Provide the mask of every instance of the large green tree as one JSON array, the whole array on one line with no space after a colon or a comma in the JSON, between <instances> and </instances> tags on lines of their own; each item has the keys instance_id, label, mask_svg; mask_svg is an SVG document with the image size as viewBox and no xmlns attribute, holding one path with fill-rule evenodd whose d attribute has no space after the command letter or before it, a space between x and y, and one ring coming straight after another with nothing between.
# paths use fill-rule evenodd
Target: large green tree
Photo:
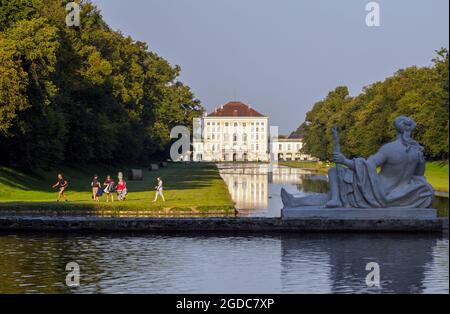
<instances>
[{"instance_id":1,"label":"large green tree","mask_svg":"<svg viewBox=\"0 0 450 314\"><path fill-rule=\"evenodd\" d=\"M166 157L171 141L169 136L171 128L176 125L192 126L192 118L200 115L204 109L189 88L178 80L181 68L169 64L165 59L150 51L147 45L110 29L103 20L98 9L89 1L81 1L81 27L68 27L65 23L65 1L55 0L0 0L0 144L4 152L0 157L0 163L9 165L45 167L60 163L86 163L93 162L116 163L145 163L152 159Z\"/></svg>"},{"instance_id":2,"label":"large green tree","mask_svg":"<svg viewBox=\"0 0 450 314\"><path fill-rule=\"evenodd\" d=\"M416 139L425 147L425 151L428 157L434 159L448 159L449 142L448 138L449 126L449 100L448 53L447 49L440 49L431 67L411 67L397 71L393 76L364 88L360 94L354 97L349 97L346 87L339 87L328 94L326 98L316 103L311 110L307 113L305 121L294 133L302 134L304 138L304 151L323 160L329 160L333 149L330 132L331 126L336 125L340 130L341 150L350 157L359 156L367 157L375 152L383 144L393 139L395 135L392 125L395 118L399 115L408 115L414 118L417 123Z\"/></svg>"}]
</instances>

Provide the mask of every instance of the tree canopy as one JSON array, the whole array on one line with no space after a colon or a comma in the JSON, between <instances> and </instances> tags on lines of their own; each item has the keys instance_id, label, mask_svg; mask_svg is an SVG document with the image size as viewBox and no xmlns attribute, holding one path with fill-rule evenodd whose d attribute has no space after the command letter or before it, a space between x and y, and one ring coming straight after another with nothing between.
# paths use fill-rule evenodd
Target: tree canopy
<instances>
[{"instance_id":1,"label":"tree canopy","mask_svg":"<svg viewBox=\"0 0 450 314\"><path fill-rule=\"evenodd\" d=\"M68 27L65 22L67 1L55 0L0 0L0 145L2 149L0 163L13 166L46 167L62 163L143 163L166 155L171 142L170 129L176 125L190 126L193 118L202 114L203 108L188 86L179 81L180 67L170 65L168 61L150 50L146 43L140 42L111 29L103 20L99 10L89 1L82 1L80 27Z\"/></svg>"},{"instance_id":2,"label":"tree canopy","mask_svg":"<svg viewBox=\"0 0 450 314\"><path fill-rule=\"evenodd\" d=\"M302 135L304 140L304 151L323 160L330 160L333 150L331 128L335 124L339 129L342 152L350 157L361 156L366 157L377 151L381 145L391 140L396 136L392 125L395 118L400 115L409 115L417 122L417 127L414 137L424 146L427 157L431 159L448 159L449 141L448 135L449 129L449 58L447 49L440 49L431 67L411 67L397 71L393 76L364 88L360 94L354 97L350 96L347 87L338 87L332 91L322 100L314 104L312 110L307 113L305 121L294 133Z\"/></svg>"}]
</instances>

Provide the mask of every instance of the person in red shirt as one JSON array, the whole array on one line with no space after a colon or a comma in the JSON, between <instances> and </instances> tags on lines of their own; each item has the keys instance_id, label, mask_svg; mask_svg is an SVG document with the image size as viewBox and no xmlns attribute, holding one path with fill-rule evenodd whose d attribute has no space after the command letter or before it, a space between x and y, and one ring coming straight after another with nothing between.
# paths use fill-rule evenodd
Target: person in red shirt
<instances>
[{"instance_id":1,"label":"person in red shirt","mask_svg":"<svg viewBox=\"0 0 450 314\"><path fill-rule=\"evenodd\" d=\"M118 183L116 189L118 196L118 200L121 201L125 200L127 193L126 183L124 179L123 181L123 174L120 172L119 171L118 178Z\"/></svg>"}]
</instances>

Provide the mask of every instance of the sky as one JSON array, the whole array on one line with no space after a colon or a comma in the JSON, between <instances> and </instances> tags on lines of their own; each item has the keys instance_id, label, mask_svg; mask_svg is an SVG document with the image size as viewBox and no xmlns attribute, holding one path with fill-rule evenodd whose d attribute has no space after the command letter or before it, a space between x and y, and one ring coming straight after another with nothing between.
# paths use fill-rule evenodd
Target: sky
<instances>
[{"instance_id":1,"label":"sky","mask_svg":"<svg viewBox=\"0 0 450 314\"><path fill-rule=\"evenodd\" d=\"M358 95L363 87L392 75L399 69L413 65L429 67L437 49L449 46L449 0L379 0L380 16L380 27L369 27L366 23L366 5L368 0L128 0L93 0L112 29L118 30L134 39L148 43L150 49L182 69L179 80L189 86L208 112L230 100L238 100L248 104L270 118L271 126L279 126L279 134L288 134L299 126L314 103L322 99L337 86L348 86L351 95Z\"/></svg>"}]
</instances>

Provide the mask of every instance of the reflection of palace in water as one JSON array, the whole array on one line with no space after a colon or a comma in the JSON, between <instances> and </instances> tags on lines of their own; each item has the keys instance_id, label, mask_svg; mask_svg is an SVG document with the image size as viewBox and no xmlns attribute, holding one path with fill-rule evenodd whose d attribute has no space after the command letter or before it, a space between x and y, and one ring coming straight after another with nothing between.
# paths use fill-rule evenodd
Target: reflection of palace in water
<instances>
[{"instance_id":1,"label":"reflection of palace in water","mask_svg":"<svg viewBox=\"0 0 450 314\"><path fill-rule=\"evenodd\" d=\"M220 174L228 187L230 194L236 205L236 209L257 209L266 208L268 205L268 175L264 168L268 167L264 165L256 165L249 167L231 167L221 168Z\"/></svg>"},{"instance_id":2,"label":"reflection of palace in water","mask_svg":"<svg viewBox=\"0 0 450 314\"><path fill-rule=\"evenodd\" d=\"M268 207L269 193L269 184L273 183L278 184L292 184L301 185L303 182L303 177L306 172L299 169L284 167L280 167L276 165L262 164L250 164L246 165L230 164L219 164L220 173L228 188L232 198L235 201L237 210L253 210L264 209Z\"/></svg>"}]
</instances>

